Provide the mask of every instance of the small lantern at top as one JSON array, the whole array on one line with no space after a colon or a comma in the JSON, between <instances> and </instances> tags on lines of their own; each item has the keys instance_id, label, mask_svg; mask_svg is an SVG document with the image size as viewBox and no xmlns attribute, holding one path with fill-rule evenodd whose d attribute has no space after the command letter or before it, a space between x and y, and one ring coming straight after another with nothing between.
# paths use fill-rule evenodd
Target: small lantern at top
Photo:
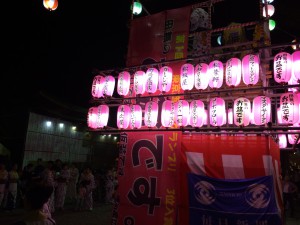
<instances>
[{"instance_id":1,"label":"small lantern at top","mask_svg":"<svg viewBox=\"0 0 300 225\"><path fill-rule=\"evenodd\" d=\"M43 4L46 9L50 11L56 10L58 6L58 0L43 0Z\"/></svg>"}]
</instances>

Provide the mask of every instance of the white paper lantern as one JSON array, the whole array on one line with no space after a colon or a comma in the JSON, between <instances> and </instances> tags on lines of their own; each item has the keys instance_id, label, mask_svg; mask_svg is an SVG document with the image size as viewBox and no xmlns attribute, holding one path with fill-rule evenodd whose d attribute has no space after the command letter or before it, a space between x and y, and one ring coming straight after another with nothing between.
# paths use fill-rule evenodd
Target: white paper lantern
<instances>
[{"instance_id":1,"label":"white paper lantern","mask_svg":"<svg viewBox=\"0 0 300 225\"><path fill-rule=\"evenodd\" d=\"M209 81L208 66L208 65L204 63L200 63L195 66L195 79L194 84L196 89L199 90L203 90L207 89Z\"/></svg>"},{"instance_id":2,"label":"white paper lantern","mask_svg":"<svg viewBox=\"0 0 300 225\"><path fill-rule=\"evenodd\" d=\"M270 120L271 110L271 101L269 97L263 96L258 96L253 99L253 107L252 111L253 117L253 123L256 125L263 125L267 124Z\"/></svg>"},{"instance_id":3,"label":"white paper lantern","mask_svg":"<svg viewBox=\"0 0 300 225\"><path fill-rule=\"evenodd\" d=\"M239 85L241 80L241 60L237 58L232 58L228 60L227 59L226 66L225 76L226 84L231 87L235 87Z\"/></svg>"},{"instance_id":4,"label":"white paper lantern","mask_svg":"<svg viewBox=\"0 0 300 225\"><path fill-rule=\"evenodd\" d=\"M251 104L249 99L242 97L237 99L234 102L234 124L238 126L248 126L250 122L251 117Z\"/></svg>"},{"instance_id":5,"label":"white paper lantern","mask_svg":"<svg viewBox=\"0 0 300 225\"><path fill-rule=\"evenodd\" d=\"M157 91L158 83L158 70L155 68L149 68L148 70L147 68L146 75L146 87L145 85L146 91L147 93L152 94L156 92Z\"/></svg>"},{"instance_id":6,"label":"white paper lantern","mask_svg":"<svg viewBox=\"0 0 300 225\"><path fill-rule=\"evenodd\" d=\"M145 86L146 80L146 76L144 71L136 71L134 74L134 91L136 95L141 95L145 93Z\"/></svg>"},{"instance_id":7,"label":"white paper lantern","mask_svg":"<svg viewBox=\"0 0 300 225\"><path fill-rule=\"evenodd\" d=\"M289 53L285 52L280 52L274 56L273 71L274 69L274 80L278 83L289 83L287 82L291 79L292 71L292 57Z\"/></svg>"},{"instance_id":8,"label":"white paper lantern","mask_svg":"<svg viewBox=\"0 0 300 225\"><path fill-rule=\"evenodd\" d=\"M259 59L258 55L251 54L247 54L249 55L244 56L242 60L242 74L243 82L247 85L256 85L259 80Z\"/></svg>"},{"instance_id":9,"label":"white paper lantern","mask_svg":"<svg viewBox=\"0 0 300 225\"><path fill-rule=\"evenodd\" d=\"M298 94L290 93L285 93L280 96L280 110L281 120L283 124L294 124L298 122L300 117L299 114L299 103L300 101L299 96Z\"/></svg>"},{"instance_id":10,"label":"white paper lantern","mask_svg":"<svg viewBox=\"0 0 300 225\"><path fill-rule=\"evenodd\" d=\"M142 122L142 109L140 105L131 105L130 108L130 122L129 127L132 129L136 129L141 128Z\"/></svg>"},{"instance_id":11,"label":"white paper lantern","mask_svg":"<svg viewBox=\"0 0 300 225\"><path fill-rule=\"evenodd\" d=\"M157 103L153 101L148 101L145 106L144 121L145 126L150 127L155 127L157 123L158 113L158 105Z\"/></svg>"},{"instance_id":12,"label":"white paper lantern","mask_svg":"<svg viewBox=\"0 0 300 225\"><path fill-rule=\"evenodd\" d=\"M109 75L105 77L103 87L103 95L106 96L112 96L114 91L115 85L115 78L113 76Z\"/></svg>"},{"instance_id":13,"label":"white paper lantern","mask_svg":"<svg viewBox=\"0 0 300 225\"><path fill-rule=\"evenodd\" d=\"M159 82L158 87L159 89L162 93L169 92L171 88L172 83L172 79L173 75L172 68L168 66L164 66L160 69L159 74Z\"/></svg>"},{"instance_id":14,"label":"white paper lantern","mask_svg":"<svg viewBox=\"0 0 300 225\"><path fill-rule=\"evenodd\" d=\"M117 116L117 127L120 129L127 129L129 125L130 121L130 107L127 105L120 105L119 107L118 105Z\"/></svg>"},{"instance_id":15,"label":"white paper lantern","mask_svg":"<svg viewBox=\"0 0 300 225\"><path fill-rule=\"evenodd\" d=\"M192 90L192 89L194 85L194 66L191 64L187 63L181 66L180 78L182 91L183 90Z\"/></svg>"},{"instance_id":16,"label":"white paper lantern","mask_svg":"<svg viewBox=\"0 0 300 225\"><path fill-rule=\"evenodd\" d=\"M209 84L210 88L219 88L222 86L223 82L223 72L224 74L223 64L221 61L215 60L209 63L208 75L209 73Z\"/></svg>"},{"instance_id":17,"label":"white paper lantern","mask_svg":"<svg viewBox=\"0 0 300 225\"><path fill-rule=\"evenodd\" d=\"M183 126L187 126L189 123L189 103L185 100L180 100L175 103L175 116L176 124L181 127Z\"/></svg>"},{"instance_id":18,"label":"white paper lantern","mask_svg":"<svg viewBox=\"0 0 300 225\"><path fill-rule=\"evenodd\" d=\"M221 126L225 124L226 122L226 117L225 102L222 98L218 97L217 97L210 99L209 117L210 115L210 124L213 126Z\"/></svg>"},{"instance_id":19,"label":"white paper lantern","mask_svg":"<svg viewBox=\"0 0 300 225\"><path fill-rule=\"evenodd\" d=\"M162 107L161 118L161 122L163 126L168 128L173 126L175 122L175 105L172 101L168 100L167 100L163 102Z\"/></svg>"},{"instance_id":20,"label":"white paper lantern","mask_svg":"<svg viewBox=\"0 0 300 225\"><path fill-rule=\"evenodd\" d=\"M118 78L117 91L120 96L125 96L129 93L130 81L130 73L126 71L122 71L124 72L119 73Z\"/></svg>"}]
</instances>

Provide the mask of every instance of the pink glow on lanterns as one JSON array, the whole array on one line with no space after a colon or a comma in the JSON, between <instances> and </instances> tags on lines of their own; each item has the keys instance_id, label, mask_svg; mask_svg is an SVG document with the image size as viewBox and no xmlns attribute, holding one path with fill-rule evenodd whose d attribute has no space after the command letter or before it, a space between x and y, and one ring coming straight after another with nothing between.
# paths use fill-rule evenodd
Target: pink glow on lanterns
<instances>
[{"instance_id":1,"label":"pink glow on lanterns","mask_svg":"<svg viewBox=\"0 0 300 225\"><path fill-rule=\"evenodd\" d=\"M295 51L292 55L292 71L294 76L296 80L296 81L300 80L300 51Z\"/></svg>"},{"instance_id":2,"label":"pink glow on lanterns","mask_svg":"<svg viewBox=\"0 0 300 225\"><path fill-rule=\"evenodd\" d=\"M300 102L298 94L290 93L285 93L280 96L280 110L281 120L283 124L294 124L298 122L299 120L299 102Z\"/></svg>"},{"instance_id":3,"label":"pink glow on lanterns","mask_svg":"<svg viewBox=\"0 0 300 225\"><path fill-rule=\"evenodd\" d=\"M117 90L118 94L121 96L125 96L129 93L130 81L130 73L126 71L122 71L124 72L119 73L118 77Z\"/></svg>"},{"instance_id":4,"label":"pink glow on lanterns","mask_svg":"<svg viewBox=\"0 0 300 225\"><path fill-rule=\"evenodd\" d=\"M105 79L104 78L104 77L100 75L96 75L98 76L95 76L93 80L91 93L94 98L98 98L103 97L103 83L104 85L103 81L101 84L101 80Z\"/></svg>"},{"instance_id":5,"label":"pink glow on lanterns","mask_svg":"<svg viewBox=\"0 0 300 225\"><path fill-rule=\"evenodd\" d=\"M204 114L203 121L204 119L203 125L207 125L208 123L208 110L204 110Z\"/></svg>"},{"instance_id":6,"label":"pink glow on lanterns","mask_svg":"<svg viewBox=\"0 0 300 225\"><path fill-rule=\"evenodd\" d=\"M117 127L120 129L127 129L129 125L130 119L130 107L127 105L121 105L118 107L117 114Z\"/></svg>"},{"instance_id":7,"label":"pink glow on lanterns","mask_svg":"<svg viewBox=\"0 0 300 225\"><path fill-rule=\"evenodd\" d=\"M97 107L91 107L90 109L89 107L87 122L89 128L96 129L97 127Z\"/></svg>"},{"instance_id":8,"label":"pink glow on lanterns","mask_svg":"<svg viewBox=\"0 0 300 225\"><path fill-rule=\"evenodd\" d=\"M152 94L156 92L157 91L158 83L158 70L155 68L149 68L148 70L147 68L146 75L146 86L145 84L146 91L147 93Z\"/></svg>"},{"instance_id":9,"label":"pink glow on lanterns","mask_svg":"<svg viewBox=\"0 0 300 225\"><path fill-rule=\"evenodd\" d=\"M253 107L252 111L253 117L253 123L256 125L263 125L267 124L270 120L271 108L271 102L269 97L263 96L258 96L253 99Z\"/></svg>"},{"instance_id":10,"label":"pink glow on lanterns","mask_svg":"<svg viewBox=\"0 0 300 225\"><path fill-rule=\"evenodd\" d=\"M189 103L185 100L180 100L175 103L175 118L176 124L180 127L187 126L189 123Z\"/></svg>"},{"instance_id":11,"label":"pink glow on lanterns","mask_svg":"<svg viewBox=\"0 0 300 225\"><path fill-rule=\"evenodd\" d=\"M232 58L228 60L227 60L226 64L226 68L225 75L226 84L231 87L231 86L235 86L234 87L239 85L241 80L241 60L237 58Z\"/></svg>"},{"instance_id":12,"label":"pink glow on lanterns","mask_svg":"<svg viewBox=\"0 0 300 225\"><path fill-rule=\"evenodd\" d=\"M279 148L286 148L287 146L287 138L285 134L279 134L278 136L278 140Z\"/></svg>"},{"instance_id":13,"label":"pink glow on lanterns","mask_svg":"<svg viewBox=\"0 0 300 225\"><path fill-rule=\"evenodd\" d=\"M110 76L106 76L104 80L103 89L103 95L106 96L112 96L114 91L115 83L115 78L113 76L109 75Z\"/></svg>"},{"instance_id":14,"label":"pink glow on lanterns","mask_svg":"<svg viewBox=\"0 0 300 225\"><path fill-rule=\"evenodd\" d=\"M281 108L279 108L281 107L277 108L277 123L279 124L283 124L281 113Z\"/></svg>"},{"instance_id":15,"label":"pink glow on lanterns","mask_svg":"<svg viewBox=\"0 0 300 225\"><path fill-rule=\"evenodd\" d=\"M100 128L102 128L106 126L108 121L109 113L109 107L106 105L100 105L97 107L92 107L89 109L88 116L88 127L95 129Z\"/></svg>"},{"instance_id":16,"label":"pink glow on lanterns","mask_svg":"<svg viewBox=\"0 0 300 225\"><path fill-rule=\"evenodd\" d=\"M145 86L146 76L144 71L136 71L134 74L134 91L136 95L140 95L144 94L145 90Z\"/></svg>"},{"instance_id":17,"label":"pink glow on lanterns","mask_svg":"<svg viewBox=\"0 0 300 225\"><path fill-rule=\"evenodd\" d=\"M256 85L259 79L259 57L256 55L250 54L245 56L244 56L242 60L242 74L243 82L247 85Z\"/></svg>"},{"instance_id":18,"label":"pink glow on lanterns","mask_svg":"<svg viewBox=\"0 0 300 225\"><path fill-rule=\"evenodd\" d=\"M157 103L153 101L148 101L145 106L144 121L145 126L150 127L155 127L157 123L158 113L158 105Z\"/></svg>"},{"instance_id":19,"label":"pink glow on lanterns","mask_svg":"<svg viewBox=\"0 0 300 225\"><path fill-rule=\"evenodd\" d=\"M131 105L130 108L130 124L129 124L131 129L136 129L141 128L142 122L142 109L140 105Z\"/></svg>"},{"instance_id":20,"label":"pink glow on lanterns","mask_svg":"<svg viewBox=\"0 0 300 225\"><path fill-rule=\"evenodd\" d=\"M175 105L172 101L168 100L167 100L163 102L162 107L161 118L161 122L164 127L172 127L174 125L175 121Z\"/></svg>"},{"instance_id":21,"label":"pink glow on lanterns","mask_svg":"<svg viewBox=\"0 0 300 225\"><path fill-rule=\"evenodd\" d=\"M193 127L201 127L204 125L204 121L207 120L207 116L204 111L204 103L200 100L194 100L190 102L190 120L189 124Z\"/></svg>"},{"instance_id":22,"label":"pink glow on lanterns","mask_svg":"<svg viewBox=\"0 0 300 225\"><path fill-rule=\"evenodd\" d=\"M234 101L234 124L238 126L248 126L250 122L251 116L251 104L249 99L242 97L240 98L239 98Z\"/></svg>"},{"instance_id":23,"label":"pink glow on lanterns","mask_svg":"<svg viewBox=\"0 0 300 225\"><path fill-rule=\"evenodd\" d=\"M205 90L208 86L209 80L208 69L208 65L204 63L200 63L195 66L195 77L194 84L196 89L199 90Z\"/></svg>"},{"instance_id":24,"label":"pink glow on lanterns","mask_svg":"<svg viewBox=\"0 0 300 225\"><path fill-rule=\"evenodd\" d=\"M211 62L210 61L208 70L209 78L209 86L212 88L219 88L222 86L223 82L223 72L224 74L223 64L221 61L215 60Z\"/></svg>"},{"instance_id":25,"label":"pink glow on lanterns","mask_svg":"<svg viewBox=\"0 0 300 225\"><path fill-rule=\"evenodd\" d=\"M229 108L227 114L227 118L228 124L232 125L233 123L233 109L231 108Z\"/></svg>"},{"instance_id":26,"label":"pink glow on lanterns","mask_svg":"<svg viewBox=\"0 0 300 225\"><path fill-rule=\"evenodd\" d=\"M194 85L194 66L191 64L187 63L181 66L180 78L182 91L183 90L192 90L192 89Z\"/></svg>"},{"instance_id":27,"label":"pink glow on lanterns","mask_svg":"<svg viewBox=\"0 0 300 225\"><path fill-rule=\"evenodd\" d=\"M218 97L215 97L210 100L210 109L209 113L210 119L210 124L213 126L221 126L225 124L226 122L226 117L225 102L222 98Z\"/></svg>"},{"instance_id":28,"label":"pink glow on lanterns","mask_svg":"<svg viewBox=\"0 0 300 225\"><path fill-rule=\"evenodd\" d=\"M286 52L282 52L275 55L273 64L274 76L274 80L278 83L289 83L287 82L291 79L292 71L292 56L288 53Z\"/></svg>"},{"instance_id":29,"label":"pink glow on lanterns","mask_svg":"<svg viewBox=\"0 0 300 225\"><path fill-rule=\"evenodd\" d=\"M159 82L158 87L159 89L162 93L169 92L171 88L172 80L173 75L172 68L168 66L165 66L161 68L159 72Z\"/></svg>"}]
</instances>

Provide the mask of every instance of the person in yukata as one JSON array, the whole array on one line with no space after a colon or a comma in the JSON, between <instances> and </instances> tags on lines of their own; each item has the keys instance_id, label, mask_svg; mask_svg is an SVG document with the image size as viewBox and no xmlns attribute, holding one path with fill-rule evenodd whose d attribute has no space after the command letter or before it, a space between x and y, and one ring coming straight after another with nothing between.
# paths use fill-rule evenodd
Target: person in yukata
<instances>
[{"instance_id":1,"label":"person in yukata","mask_svg":"<svg viewBox=\"0 0 300 225\"><path fill-rule=\"evenodd\" d=\"M55 208L58 210L63 210L64 206L67 188L67 183L68 183L70 178L70 174L69 169L67 164L63 164L60 172L56 172L56 180L57 184L55 192Z\"/></svg>"},{"instance_id":2,"label":"person in yukata","mask_svg":"<svg viewBox=\"0 0 300 225\"><path fill-rule=\"evenodd\" d=\"M80 182L85 181L87 185L86 186L86 194L84 200L84 209L91 211L93 210L93 191L95 188L96 187L95 182L94 176L90 168L88 167L86 167L81 174L80 177L79 183L82 183Z\"/></svg>"}]
</instances>

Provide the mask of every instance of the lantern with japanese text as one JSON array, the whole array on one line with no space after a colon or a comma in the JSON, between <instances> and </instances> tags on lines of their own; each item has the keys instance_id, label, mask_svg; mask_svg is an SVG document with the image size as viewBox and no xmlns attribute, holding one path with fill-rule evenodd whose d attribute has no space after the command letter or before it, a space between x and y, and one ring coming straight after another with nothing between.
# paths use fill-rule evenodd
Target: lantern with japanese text
<instances>
[{"instance_id":1,"label":"lantern with japanese text","mask_svg":"<svg viewBox=\"0 0 300 225\"><path fill-rule=\"evenodd\" d=\"M120 129L127 129L129 125L130 119L130 107L127 105L120 105L118 106L117 115L117 127Z\"/></svg>"},{"instance_id":2,"label":"lantern with japanese text","mask_svg":"<svg viewBox=\"0 0 300 225\"><path fill-rule=\"evenodd\" d=\"M227 113L227 123L231 125L233 124L233 109L232 108L228 108Z\"/></svg>"},{"instance_id":3,"label":"lantern with japanese text","mask_svg":"<svg viewBox=\"0 0 300 225\"><path fill-rule=\"evenodd\" d=\"M101 80L105 79L104 78L104 77L100 75L96 75L98 76L95 76L93 80L91 93L94 98L98 98L103 97L103 87L104 83L102 82L101 84Z\"/></svg>"},{"instance_id":4,"label":"lantern with japanese text","mask_svg":"<svg viewBox=\"0 0 300 225\"><path fill-rule=\"evenodd\" d=\"M267 124L270 120L271 108L271 102L269 97L263 96L258 96L253 99L252 115L253 113L253 123L256 125L263 125Z\"/></svg>"},{"instance_id":5,"label":"lantern with japanese text","mask_svg":"<svg viewBox=\"0 0 300 225\"><path fill-rule=\"evenodd\" d=\"M175 121L175 104L170 100L165 100L162 105L161 118L161 122L163 126L168 128L173 126Z\"/></svg>"},{"instance_id":6,"label":"lantern with japanese text","mask_svg":"<svg viewBox=\"0 0 300 225\"><path fill-rule=\"evenodd\" d=\"M180 100L175 103L175 120L177 125L181 127L183 126L187 126L189 123L189 115L190 117L189 108L189 103L185 100Z\"/></svg>"},{"instance_id":7,"label":"lantern with japanese text","mask_svg":"<svg viewBox=\"0 0 300 225\"><path fill-rule=\"evenodd\" d=\"M237 58L230 58L226 63L226 67L225 76L226 84L231 87L233 86L237 86L240 84L241 78L241 60Z\"/></svg>"},{"instance_id":8,"label":"lantern with japanese text","mask_svg":"<svg viewBox=\"0 0 300 225\"><path fill-rule=\"evenodd\" d=\"M287 138L285 134L279 134L278 136L278 140L279 148L286 148L287 146Z\"/></svg>"},{"instance_id":9,"label":"lantern with japanese text","mask_svg":"<svg viewBox=\"0 0 300 225\"><path fill-rule=\"evenodd\" d=\"M199 90L205 90L208 86L209 79L208 70L208 65L204 63L200 63L195 66L195 77L194 84L196 89Z\"/></svg>"},{"instance_id":10,"label":"lantern with japanese text","mask_svg":"<svg viewBox=\"0 0 300 225\"><path fill-rule=\"evenodd\" d=\"M145 126L150 127L155 127L157 123L158 113L158 105L157 103L153 101L150 101L146 103L145 107L144 118L144 122Z\"/></svg>"},{"instance_id":11,"label":"lantern with japanese text","mask_svg":"<svg viewBox=\"0 0 300 225\"><path fill-rule=\"evenodd\" d=\"M234 114L233 118L234 120L234 124L238 126L248 126L250 122L251 116L251 103L249 99L242 97L240 97L234 101Z\"/></svg>"},{"instance_id":12,"label":"lantern with japanese text","mask_svg":"<svg viewBox=\"0 0 300 225\"><path fill-rule=\"evenodd\" d=\"M126 96L128 94L130 85L130 73L126 71L122 71L124 72L120 72L118 76L117 91L120 96Z\"/></svg>"},{"instance_id":13,"label":"lantern with japanese text","mask_svg":"<svg viewBox=\"0 0 300 225\"><path fill-rule=\"evenodd\" d=\"M258 55L251 54L247 54L249 55L244 56L242 60L242 74L243 82L247 85L256 85L259 79L259 59Z\"/></svg>"},{"instance_id":14,"label":"lantern with japanese text","mask_svg":"<svg viewBox=\"0 0 300 225\"><path fill-rule=\"evenodd\" d=\"M50 11L56 10L58 6L58 0L43 0L43 4L46 9Z\"/></svg>"},{"instance_id":15,"label":"lantern with japanese text","mask_svg":"<svg viewBox=\"0 0 300 225\"><path fill-rule=\"evenodd\" d=\"M202 127L204 123L205 118L205 114L204 109L205 111L204 104L201 100L194 100L190 102L190 120L189 124L193 127Z\"/></svg>"},{"instance_id":16,"label":"lantern with japanese text","mask_svg":"<svg viewBox=\"0 0 300 225\"><path fill-rule=\"evenodd\" d=\"M226 122L226 117L225 102L222 98L218 97L215 97L210 100L209 114L210 118L210 124L213 126L221 126L225 124Z\"/></svg>"},{"instance_id":17,"label":"lantern with japanese text","mask_svg":"<svg viewBox=\"0 0 300 225\"><path fill-rule=\"evenodd\" d=\"M147 68L146 75L146 83L145 88L147 93L152 94L156 92L157 91L158 83L158 70L155 68L149 68L148 70Z\"/></svg>"},{"instance_id":18,"label":"lantern with japanese text","mask_svg":"<svg viewBox=\"0 0 300 225\"><path fill-rule=\"evenodd\" d=\"M273 68L274 72L274 80L278 83L289 83L287 82L291 79L292 71L292 57L289 53L285 52L280 52L274 56Z\"/></svg>"},{"instance_id":19,"label":"lantern with japanese text","mask_svg":"<svg viewBox=\"0 0 300 225\"><path fill-rule=\"evenodd\" d=\"M146 79L145 72L140 70L141 71L136 71L134 74L134 90L136 95L140 95L144 94L145 90L145 83Z\"/></svg>"},{"instance_id":20,"label":"lantern with japanese text","mask_svg":"<svg viewBox=\"0 0 300 225\"><path fill-rule=\"evenodd\" d=\"M112 96L114 91L115 85L115 78L113 76L109 75L110 76L106 76L104 80L103 89L103 95L106 96Z\"/></svg>"},{"instance_id":21,"label":"lantern with japanese text","mask_svg":"<svg viewBox=\"0 0 300 225\"><path fill-rule=\"evenodd\" d=\"M209 86L212 88L219 88L222 86L223 82L223 72L224 74L223 64L221 61L215 60L211 62L210 61L208 70L209 80Z\"/></svg>"},{"instance_id":22,"label":"lantern with japanese text","mask_svg":"<svg viewBox=\"0 0 300 225\"><path fill-rule=\"evenodd\" d=\"M300 80L300 51L295 51L292 55L292 71L294 76L297 82L298 81Z\"/></svg>"},{"instance_id":23,"label":"lantern with japanese text","mask_svg":"<svg viewBox=\"0 0 300 225\"><path fill-rule=\"evenodd\" d=\"M87 123L89 128L91 128L96 129L97 127L97 107L90 107L88 113Z\"/></svg>"},{"instance_id":24,"label":"lantern with japanese text","mask_svg":"<svg viewBox=\"0 0 300 225\"><path fill-rule=\"evenodd\" d=\"M280 113L281 117L280 120L281 120L283 124L294 124L298 122L299 120L299 96L298 94L290 93L285 93L280 96Z\"/></svg>"},{"instance_id":25,"label":"lantern with japanese text","mask_svg":"<svg viewBox=\"0 0 300 225\"><path fill-rule=\"evenodd\" d=\"M182 90L192 90L192 89L194 85L194 66L192 64L186 63L181 66L180 78L181 86Z\"/></svg>"},{"instance_id":26,"label":"lantern with japanese text","mask_svg":"<svg viewBox=\"0 0 300 225\"><path fill-rule=\"evenodd\" d=\"M162 93L169 92L171 88L172 83L172 79L173 75L172 68L168 66L164 66L160 69L159 74L159 80L158 87L159 89Z\"/></svg>"},{"instance_id":27,"label":"lantern with japanese text","mask_svg":"<svg viewBox=\"0 0 300 225\"><path fill-rule=\"evenodd\" d=\"M106 126L107 126L109 115L109 107L106 105L99 105L97 108L97 128L102 128Z\"/></svg>"},{"instance_id":28,"label":"lantern with japanese text","mask_svg":"<svg viewBox=\"0 0 300 225\"><path fill-rule=\"evenodd\" d=\"M131 105L130 108L130 122L129 127L132 129L136 129L141 128L142 122L142 109L140 105Z\"/></svg>"}]
</instances>

